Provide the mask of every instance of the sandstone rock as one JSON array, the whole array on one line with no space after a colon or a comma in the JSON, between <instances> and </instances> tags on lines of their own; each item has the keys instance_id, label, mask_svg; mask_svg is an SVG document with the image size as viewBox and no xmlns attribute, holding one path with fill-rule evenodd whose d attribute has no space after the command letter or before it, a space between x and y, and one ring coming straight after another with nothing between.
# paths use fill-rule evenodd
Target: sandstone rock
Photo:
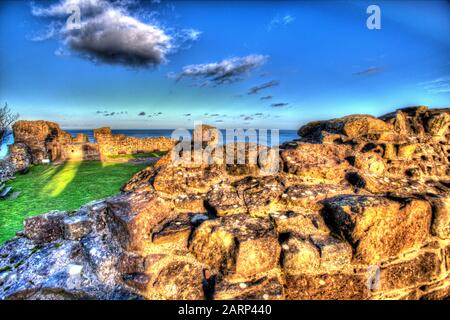
<instances>
[{"instance_id":1,"label":"sandstone rock","mask_svg":"<svg viewBox=\"0 0 450 320\"><path fill-rule=\"evenodd\" d=\"M205 207L205 200L203 199L204 195L194 194L180 194L174 200L175 209L177 212L192 213L203 213L207 211Z\"/></svg>"},{"instance_id":2,"label":"sandstone rock","mask_svg":"<svg viewBox=\"0 0 450 320\"><path fill-rule=\"evenodd\" d=\"M354 274L324 274L320 275L290 275L286 276L286 299L301 300L357 300L368 299L370 296L370 292L367 286L367 280L364 275Z\"/></svg>"},{"instance_id":3,"label":"sandstone rock","mask_svg":"<svg viewBox=\"0 0 450 320\"><path fill-rule=\"evenodd\" d=\"M197 300L205 298L203 288L203 269L196 265L186 262L181 261L171 262L171 263L164 267L154 279L150 290L154 291L151 295L154 299L175 300Z\"/></svg>"},{"instance_id":4,"label":"sandstone rock","mask_svg":"<svg viewBox=\"0 0 450 320\"><path fill-rule=\"evenodd\" d=\"M33 164L40 163L45 159L56 160L60 158L61 152L61 145L72 141L72 137L60 128L58 124L45 121L17 121L13 126L13 132L15 144L23 143L28 147L32 155Z\"/></svg>"},{"instance_id":5,"label":"sandstone rock","mask_svg":"<svg viewBox=\"0 0 450 320\"><path fill-rule=\"evenodd\" d=\"M326 200L323 214L327 223L334 231L344 236L354 247L356 258L370 264L376 263L399 254L404 251L419 245L428 237L431 221L431 207L427 201L413 199L397 201L390 200L386 198L366 196L341 196L334 199Z\"/></svg>"},{"instance_id":6,"label":"sandstone rock","mask_svg":"<svg viewBox=\"0 0 450 320\"><path fill-rule=\"evenodd\" d=\"M223 178L223 173L220 169L220 167L214 166L204 168L200 167L182 167L169 166L165 167L162 167L158 174L155 178L153 184L154 188L158 191L174 195L190 193L206 193L212 185L219 183Z\"/></svg>"},{"instance_id":7,"label":"sandstone rock","mask_svg":"<svg viewBox=\"0 0 450 320\"><path fill-rule=\"evenodd\" d=\"M417 285L427 282L433 279L438 275L441 261L437 254L430 252L426 252L421 254L415 258L387 266L381 268L380 279L380 289L395 289Z\"/></svg>"},{"instance_id":8,"label":"sandstone rock","mask_svg":"<svg viewBox=\"0 0 450 320\"><path fill-rule=\"evenodd\" d=\"M343 131L345 135L352 138L357 137L362 135L366 135L376 133L383 133L391 130L393 128L383 121L373 117L369 116L352 116L350 117L346 117L345 122L343 126Z\"/></svg>"},{"instance_id":9,"label":"sandstone rock","mask_svg":"<svg viewBox=\"0 0 450 320\"><path fill-rule=\"evenodd\" d=\"M99 280L88 263L80 253L80 244L74 241L60 242L58 246L53 243L36 246L32 241L25 238L21 238L3 246L5 251L1 250L2 254L8 253L8 260L15 256L14 263L11 267L11 271L1 272L2 281L0 295L0 299L43 299L47 300L74 299L130 299L134 294L125 290L118 284L107 286ZM2 263L7 259L1 259L0 267L3 268Z\"/></svg>"},{"instance_id":10,"label":"sandstone rock","mask_svg":"<svg viewBox=\"0 0 450 320\"><path fill-rule=\"evenodd\" d=\"M421 301L422 300L448 300L450 297L450 286L446 285L444 285L440 288L438 288L426 293L420 296ZM423 288L428 291L431 288L425 287L427 288Z\"/></svg>"},{"instance_id":11,"label":"sandstone rock","mask_svg":"<svg viewBox=\"0 0 450 320\"><path fill-rule=\"evenodd\" d=\"M78 134L71 140L75 143L88 143L89 141L88 136L86 134L80 133Z\"/></svg>"},{"instance_id":12,"label":"sandstone rock","mask_svg":"<svg viewBox=\"0 0 450 320\"><path fill-rule=\"evenodd\" d=\"M218 129L212 126L206 125L200 125L196 126L193 133L193 137L194 141L198 141L206 144L207 145L217 145L220 141L220 133Z\"/></svg>"},{"instance_id":13,"label":"sandstone rock","mask_svg":"<svg viewBox=\"0 0 450 320\"><path fill-rule=\"evenodd\" d=\"M282 265L283 269L287 274L292 275L318 273L320 266L320 250L309 240L305 240L291 236L282 245Z\"/></svg>"},{"instance_id":14,"label":"sandstone rock","mask_svg":"<svg viewBox=\"0 0 450 320\"><path fill-rule=\"evenodd\" d=\"M245 280L241 279L225 278L218 279L215 288L214 295L214 299L221 300L233 299L234 300L279 300L284 298L284 294L283 281L280 275L276 272L272 272L267 275L255 277Z\"/></svg>"},{"instance_id":15,"label":"sandstone rock","mask_svg":"<svg viewBox=\"0 0 450 320\"><path fill-rule=\"evenodd\" d=\"M432 231L434 235L439 237L443 239L447 239L450 238L450 197L446 196L447 197L432 198L428 198L432 204L433 208L433 218Z\"/></svg>"},{"instance_id":16,"label":"sandstone rock","mask_svg":"<svg viewBox=\"0 0 450 320\"><path fill-rule=\"evenodd\" d=\"M405 144L398 146L398 153L397 158L401 160L410 160L415 151L417 147L417 145L415 144Z\"/></svg>"},{"instance_id":17,"label":"sandstone rock","mask_svg":"<svg viewBox=\"0 0 450 320\"><path fill-rule=\"evenodd\" d=\"M8 151L8 159L13 166L14 164L14 169L19 172L26 171L33 162L32 154L30 148L26 144L22 143L16 143L9 146Z\"/></svg>"},{"instance_id":18,"label":"sandstone rock","mask_svg":"<svg viewBox=\"0 0 450 320\"><path fill-rule=\"evenodd\" d=\"M285 164L288 173L297 175L297 176L320 183L337 183L344 179L345 170L349 167L349 163L345 159L346 157L351 156L351 151L347 146L339 145L330 145L312 144L300 143L294 148L286 149L281 152L281 156Z\"/></svg>"},{"instance_id":19,"label":"sandstone rock","mask_svg":"<svg viewBox=\"0 0 450 320\"><path fill-rule=\"evenodd\" d=\"M269 176L260 178L248 177L235 183L234 185L240 197L244 202L249 214L254 217L267 217L270 212L274 209L277 201L283 192L284 188L283 182L280 178Z\"/></svg>"},{"instance_id":20,"label":"sandstone rock","mask_svg":"<svg viewBox=\"0 0 450 320\"><path fill-rule=\"evenodd\" d=\"M193 227L193 223L191 221L191 215L186 214L182 214L174 218L170 218L164 221L157 226L152 232L152 242L157 244L169 243L177 245L180 249L187 248L188 244L189 237L191 233Z\"/></svg>"},{"instance_id":21,"label":"sandstone rock","mask_svg":"<svg viewBox=\"0 0 450 320\"><path fill-rule=\"evenodd\" d=\"M355 163L355 167L364 171L365 172L378 175L382 175L385 171L386 166L382 158L379 154L373 153L361 153L356 156Z\"/></svg>"},{"instance_id":22,"label":"sandstone rock","mask_svg":"<svg viewBox=\"0 0 450 320\"><path fill-rule=\"evenodd\" d=\"M148 167L144 169L135 174L129 181L122 186L121 190L124 192L130 192L136 190L142 190L146 188L150 189L151 187L150 179L152 178L155 173L155 171L154 167Z\"/></svg>"},{"instance_id":23,"label":"sandstone rock","mask_svg":"<svg viewBox=\"0 0 450 320\"><path fill-rule=\"evenodd\" d=\"M329 234L329 230L325 224L322 217L316 212L308 211L306 210L302 212L295 212L291 211L285 212L275 212L270 215L274 222L276 227L277 232L280 234L287 234L291 233L301 237L302 238L307 238L313 235L324 235Z\"/></svg>"},{"instance_id":24,"label":"sandstone rock","mask_svg":"<svg viewBox=\"0 0 450 320\"><path fill-rule=\"evenodd\" d=\"M317 211L322 208L321 201L340 194L344 194L353 193L353 189L351 185L343 183L338 185L322 184L317 185L301 184L296 184L288 187L281 196L280 204L284 205L288 210L296 210L307 209L311 211Z\"/></svg>"},{"instance_id":25,"label":"sandstone rock","mask_svg":"<svg viewBox=\"0 0 450 320\"><path fill-rule=\"evenodd\" d=\"M321 131L337 134L342 134L351 138L377 133L382 133L393 129L390 125L383 121L368 115L352 115L341 118L325 121L312 122L299 129L299 135L306 138L313 138L318 136Z\"/></svg>"},{"instance_id":26,"label":"sandstone rock","mask_svg":"<svg viewBox=\"0 0 450 320\"><path fill-rule=\"evenodd\" d=\"M108 200L108 212L110 227L114 235L125 249L136 250L145 250L145 248L151 240L151 231L160 222L174 214L169 203L157 197L154 193L148 192L143 193L125 194L114 199Z\"/></svg>"},{"instance_id":27,"label":"sandstone rock","mask_svg":"<svg viewBox=\"0 0 450 320\"><path fill-rule=\"evenodd\" d=\"M314 235L310 237L314 244L318 249L320 253L320 269L322 273L332 273L346 269L350 266L350 264L352 257L352 249L350 245L345 241L340 240L332 236L328 235Z\"/></svg>"},{"instance_id":28,"label":"sandstone rock","mask_svg":"<svg viewBox=\"0 0 450 320\"><path fill-rule=\"evenodd\" d=\"M304 239L291 235L286 242L282 243L283 252L282 256L283 258L282 265L285 272L290 275L334 273L349 267L352 256L352 249L348 243L339 240L329 235L315 235L308 239Z\"/></svg>"},{"instance_id":29,"label":"sandstone rock","mask_svg":"<svg viewBox=\"0 0 450 320\"><path fill-rule=\"evenodd\" d=\"M218 216L222 216L226 215L235 214L247 213L247 209L243 198L239 196L237 189L231 185L225 184L219 184L213 186L212 190L207 194L207 202L208 206L212 208Z\"/></svg>"},{"instance_id":30,"label":"sandstone rock","mask_svg":"<svg viewBox=\"0 0 450 320\"><path fill-rule=\"evenodd\" d=\"M112 136L112 132L111 128L107 127L104 127L95 129L94 130L93 132L95 140L98 141L102 139L102 136Z\"/></svg>"},{"instance_id":31,"label":"sandstone rock","mask_svg":"<svg viewBox=\"0 0 450 320\"><path fill-rule=\"evenodd\" d=\"M198 260L225 274L234 273L245 276L249 276L272 269L277 266L280 252L280 248L273 225L267 220L255 218L250 218L244 215L233 215L224 217L214 220L210 220L202 223L194 233L191 241L190 248Z\"/></svg>"},{"instance_id":32,"label":"sandstone rock","mask_svg":"<svg viewBox=\"0 0 450 320\"><path fill-rule=\"evenodd\" d=\"M430 135L435 136L441 137L445 135L448 131L450 122L450 115L447 113L437 113L439 114L432 115L428 120L426 124L426 128Z\"/></svg>"}]
</instances>

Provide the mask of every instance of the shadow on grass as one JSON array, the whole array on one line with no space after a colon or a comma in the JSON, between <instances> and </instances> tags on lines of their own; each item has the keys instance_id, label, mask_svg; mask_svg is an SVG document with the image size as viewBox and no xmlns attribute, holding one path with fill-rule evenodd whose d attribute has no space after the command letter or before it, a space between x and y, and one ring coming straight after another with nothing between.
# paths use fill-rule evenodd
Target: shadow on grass
<instances>
[{"instance_id":1,"label":"shadow on grass","mask_svg":"<svg viewBox=\"0 0 450 320\"><path fill-rule=\"evenodd\" d=\"M99 161L74 161L55 166L49 165L40 165L32 167L29 173L24 175L18 175L16 179L10 182L14 190L21 193L17 199L8 199L0 202L0 243L12 237L18 230L22 229L22 222L26 218L53 210L72 211L89 202L117 194L123 184L131 178L133 174L145 168L148 165L133 165L125 163L103 163Z\"/></svg>"}]
</instances>

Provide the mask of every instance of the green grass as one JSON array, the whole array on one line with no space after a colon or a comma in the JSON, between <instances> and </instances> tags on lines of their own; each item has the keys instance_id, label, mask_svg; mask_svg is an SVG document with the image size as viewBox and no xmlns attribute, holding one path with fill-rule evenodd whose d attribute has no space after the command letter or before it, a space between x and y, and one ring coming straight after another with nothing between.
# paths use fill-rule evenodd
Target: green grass
<instances>
[{"instance_id":1,"label":"green grass","mask_svg":"<svg viewBox=\"0 0 450 320\"><path fill-rule=\"evenodd\" d=\"M0 244L14 236L17 231L22 229L24 219L53 210L72 211L89 202L107 197L118 193L122 185L130 179L132 175L148 165L134 165L126 163L109 163L94 161L77 162L73 161L56 166L43 165L33 166L26 175L18 175L16 179L9 182L8 185L12 186L14 192L21 192L20 196L15 199L0 200Z\"/></svg>"},{"instance_id":2,"label":"green grass","mask_svg":"<svg viewBox=\"0 0 450 320\"><path fill-rule=\"evenodd\" d=\"M117 155L113 155L107 157L110 159L135 159L153 157L159 157L163 156L168 152L161 152L157 151L159 152L145 153L135 154Z\"/></svg>"}]
</instances>

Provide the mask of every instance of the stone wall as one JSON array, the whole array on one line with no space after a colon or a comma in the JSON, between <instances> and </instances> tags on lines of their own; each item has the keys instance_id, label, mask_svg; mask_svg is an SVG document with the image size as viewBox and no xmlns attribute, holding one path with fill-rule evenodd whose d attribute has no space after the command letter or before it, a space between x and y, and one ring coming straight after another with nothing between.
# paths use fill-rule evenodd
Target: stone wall
<instances>
[{"instance_id":1,"label":"stone wall","mask_svg":"<svg viewBox=\"0 0 450 320\"><path fill-rule=\"evenodd\" d=\"M422 107L401 110L379 118L357 115L309 124L300 129L301 139L285 143L279 150L280 171L270 175L260 174L264 164L215 163L198 165L173 163L170 156L136 174L123 189L122 194L83 207L75 213L53 212L26 220L23 232L0 248L0 268L7 270L0 283L0 299L81 298L122 299L136 298L157 299L450 299L450 213L449 110L429 110ZM14 265L15 257L23 257L19 266ZM42 270L47 270L45 278L38 276ZM37 246L40 253L30 253Z\"/></svg>"},{"instance_id":2,"label":"stone wall","mask_svg":"<svg viewBox=\"0 0 450 320\"><path fill-rule=\"evenodd\" d=\"M87 143L68 143L62 148L61 159L68 160L76 161L87 160L100 160L100 154L98 144L86 142Z\"/></svg>"},{"instance_id":3,"label":"stone wall","mask_svg":"<svg viewBox=\"0 0 450 320\"><path fill-rule=\"evenodd\" d=\"M97 143L90 143L86 134L78 134L75 138L60 128L58 124L46 121L18 121L13 125L14 144L9 147L9 153L11 160L17 167L23 169L31 164L38 164L47 159L53 162L71 160L98 160L105 159L113 155L126 155L140 153L146 153L156 151L168 151L174 146L175 141L171 139L162 137L156 138L140 138L130 137L123 135L113 135L110 128L102 128L94 130L94 135Z\"/></svg>"},{"instance_id":4,"label":"stone wall","mask_svg":"<svg viewBox=\"0 0 450 320\"><path fill-rule=\"evenodd\" d=\"M62 130L57 123L45 121L17 121L13 126L14 144L24 144L29 148L33 164L40 163L45 159L53 161L59 160L61 157L63 145L73 142L71 135Z\"/></svg>"},{"instance_id":5,"label":"stone wall","mask_svg":"<svg viewBox=\"0 0 450 320\"><path fill-rule=\"evenodd\" d=\"M110 128L94 129L94 136L98 144L100 153L103 157L132 154L148 153L156 151L168 151L172 149L176 142L175 140L166 137L144 138L139 138L123 135L113 135Z\"/></svg>"}]
</instances>

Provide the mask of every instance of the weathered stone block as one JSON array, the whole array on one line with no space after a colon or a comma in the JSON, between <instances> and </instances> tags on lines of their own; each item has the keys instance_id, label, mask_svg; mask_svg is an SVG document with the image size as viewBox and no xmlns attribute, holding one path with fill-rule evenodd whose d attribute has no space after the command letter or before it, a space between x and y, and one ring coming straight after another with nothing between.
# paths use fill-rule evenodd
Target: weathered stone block
<instances>
[{"instance_id":1,"label":"weathered stone block","mask_svg":"<svg viewBox=\"0 0 450 320\"><path fill-rule=\"evenodd\" d=\"M428 237L431 223L431 206L426 200L404 199L396 201L381 197L369 196L356 196L350 195L337 197L324 202L325 207L323 213L326 223L337 233L345 237L353 247L356 259L369 264L374 264L395 256L408 249L419 246Z\"/></svg>"},{"instance_id":2,"label":"weathered stone block","mask_svg":"<svg viewBox=\"0 0 450 320\"><path fill-rule=\"evenodd\" d=\"M446 270L449 271L450 271L450 246L448 246L444 249L444 253L446 264Z\"/></svg>"},{"instance_id":3,"label":"weathered stone block","mask_svg":"<svg viewBox=\"0 0 450 320\"><path fill-rule=\"evenodd\" d=\"M280 248L274 228L270 221L241 215L234 215L220 218L202 223L194 233L190 246L190 248L199 261L207 264L213 269L221 271L226 274L231 273L236 273L244 276L248 276L272 269L277 266L280 252Z\"/></svg>"},{"instance_id":4,"label":"weathered stone block","mask_svg":"<svg viewBox=\"0 0 450 320\"><path fill-rule=\"evenodd\" d=\"M123 252L120 256L118 260L118 263L117 268L120 273L125 274L141 273L145 272L145 258L141 256L138 254L130 252Z\"/></svg>"},{"instance_id":5,"label":"weathered stone block","mask_svg":"<svg viewBox=\"0 0 450 320\"><path fill-rule=\"evenodd\" d=\"M136 289L140 291L145 291L147 288L150 281L150 277L147 275L143 273L129 273L131 274L127 274L123 275L123 280L125 284Z\"/></svg>"},{"instance_id":6,"label":"weathered stone block","mask_svg":"<svg viewBox=\"0 0 450 320\"><path fill-rule=\"evenodd\" d=\"M53 241L59 239L63 237L63 220L67 214L66 212L53 211L46 214L33 217L29 218L24 221L24 233L26 237L30 239L39 244Z\"/></svg>"},{"instance_id":7,"label":"weathered stone block","mask_svg":"<svg viewBox=\"0 0 450 320\"><path fill-rule=\"evenodd\" d=\"M93 220L89 216L85 215L78 215L74 216L69 216L64 218L63 222L64 238L70 240L78 240L87 235L92 231Z\"/></svg>"},{"instance_id":8,"label":"weathered stone block","mask_svg":"<svg viewBox=\"0 0 450 320\"><path fill-rule=\"evenodd\" d=\"M401 160L411 160L412 157L417 147L417 145L415 144L403 144L398 147L398 159Z\"/></svg>"},{"instance_id":9,"label":"weathered stone block","mask_svg":"<svg viewBox=\"0 0 450 320\"><path fill-rule=\"evenodd\" d=\"M204 276L203 269L200 267L191 263L182 261L173 261L162 268L156 276L152 279L151 284L147 290L147 295L153 299L174 300L200 300L205 298L203 287Z\"/></svg>"},{"instance_id":10,"label":"weathered stone block","mask_svg":"<svg viewBox=\"0 0 450 320\"><path fill-rule=\"evenodd\" d=\"M108 205L108 217L110 228L115 236L126 250L144 250L147 245L151 242L151 230L155 227L162 221L167 218L174 215L169 202L157 197L153 192L141 192L143 193L125 194L107 201Z\"/></svg>"},{"instance_id":11,"label":"weathered stone block","mask_svg":"<svg viewBox=\"0 0 450 320\"><path fill-rule=\"evenodd\" d=\"M355 158L355 167L369 173L378 175L382 175L385 171L386 166L383 160L379 154L375 153L359 153Z\"/></svg>"},{"instance_id":12,"label":"weathered stone block","mask_svg":"<svg viewBox=\"0 0 450 320\"><path fill-rule=\"evenodd\" d=\"M187 214L182 214L174 218L170 218L164 221L157 226L152 232L152 242L155 244L162 244L169 243L181 249L188 247L188 241L193 225L191 222L191 216Z\"/></svg>"},{"instance_id":13,"label":"weathered stone block","mask_svg":"<svg viewBox=\"0 0 450 320\"><path fill-rule=\"evenodd\" d=\"M220 182L223 178L223 172L221 168L216 166L204 167L168 166L163 166L154 180L153 185L156 190L165 193L174 195L194 193L204 193L208 192L211 186Z\"/></svg>"},{"instance_id":14,"label":"weathered stone block","mask_svg":"<svg viewBox=\"0 0 450 320\"><path fill-rule=\"evenodd\" d=\"M332 145L316 144L298 143L295 148L289 148L281 152L281 156L285 164L285 167L289 173L293 174L306 179L323 183L336 183L344 179L345 171L349 166L349 163L344 159L352 154L351 150L348 146L342 145Z\"/></svg>"},{"instance_id":15,"label":"weathered stone block","mask_svg":"<svg viewBox=\"0 0 450 320\"><path fill-rule=\"evenodd\" d=\"M320 253L317 247L312 243L308 240L300 239L292 236L282 244L282 259L281 264L283 269L287 274L292 275L304 274L313 273L318 273L320 266Z\"/></svg>"},{"instance_id":16,"label":"weathered stone block","mask_svg":"<svg viewBox=\"0 0 450 320\"><path fill-rule=\"evenodd\" d=\"M223 184L213 186L212 190L207 194L207 202L208 206L214 210L218 216L223 216L233 214L240 214L248 212L244 201L239 195L237 191L233 186L224 184Z\"/></svg>"},{"instance_id":17,"label":"weathered stone block","mask_svg":"<svg viewBox=\"0 0 450 320\"><path fill-rule=\"evenodd\" d=\"M352 248L347 242L340 240L328 235L312 235L311 239L315 246L319 249L320 255L320 268L321 272L326 273L333 273L350 267L352 256Z\"/></svg>"},{"instance_id":18,"label":"weathered stone block","mask_svg":"<svg viewBox=\"0 0 450 320\"><path fill-rule=\"evenodd\" d=\"M118 272L115 266L117 265L121 251L118 247L111 244L108 239L104 239L101 237L96 237L85 237L80 240L83 255L91 266L100 280L108 284L114 284L118 276Z\"/></svg>"},{"instance_id":19,"label":"weathered stone block","mask_svg":"<svg viewBox=\"0 0 450 320\"><path fill-rule=\"evenodd\" d=\"M191 194L182 194L175 198L174 202L175 210L179 212L192 213L202 213L207 211L205 207L204 202L205 202L202 196L203 195Z\"/></svg>"},{"instance_id":20,"label":"weathered stone block","mask_svg":"<svg viewBox=\"0 0 450 320\"><path fill-rule=\"evenodd\" d=\"M450 120L450 115L447 113L443 112L434 115L429 118L426 124L426 128L430 135L435 136L441 137L443 136L448 132Z\"/></svg>"},{"instance_id":21,"label":"weathered stone block","mask_svg":"<svg viewBox=\"0 0 450 320\"><path fill-rule=\"evenodd\" d=\"M360 300L369 298L370 292L367 285L367 280L365 275L351 274L324 274L320 275L290 275L286 276L286 298L296 300Z\"/></svg>"},{"instance_id":22,"label":"weathered stone block","mask_svg":"<svg viewBox=\"0 0 450 320\"><path fill-rule=\"evenodd\" d=\"M339 240L328 235L313 235L308 239L302 239L291 235L282 245L282 265L283 269L286 273L291 275L333 273L349 268L352 256L352 251L351 246L347 243Z\"/></svg>"},{"instance_id":23,"label":"weathered stone block","mask_svg":"<svg viewBox=\"0 0 450 320\"><path fill-rule=\"evenodd\" d=\"M436 253L430 252L425 252L410 260L404 261L390 265L381 268L380 279L380 290L389 290L403 288L429 282L439 275L441 262L440 258Z\"/></svg>"},{"instance_id":24,"label":"weathered stone block","mask_svg":"<svg viewBox=\"0 0 450 320\"><path fill-rule=\"evenodd\" d=\"M440 238L445 239L450 238L450 197L440 196L437 198L429 198L433 208L433 213L432 234Z\"/></svg>"},{"instance_id":25,"label":"weathered stone block","mask_svg":"<svg viewBox=\"0 0 450 320\"><path fill-rule=\"evenodd\" d=\"M277 201L283 192L284 188L281 178L268 176L266 177L256 178L252 177L248 177L235 183L234 185L239 195L244 201L249 214L254 217L267 217L276 205Z\"/></svg>"},{"instance_id":26,"label":"weathered stone block","mask_svg":"<svg viewBox=\"0 0 450 320\"><path fill-rule=\"evenodd\" d=\"M221 278L217 280L214 290L214 294L213 298L216 300L277 300L284 299L284 294L283 281L280 275L276 273L271 273L261 277L257 277L246 280L229 278L230 277Z\"/></svg>"},{"instance_id":27,"label":"weathered stone block","mask_svg":"<svg viewBox=\"0 0 450 320\"><path fill-rule=\"evenodd\" d=\"M287 212L275 212L271 214L271 216L275 223L277 232L281 234L293 233L301 237L306 238L312 235L325 235L329 233L329 230L325 224L322 217L316 212L305 211L303 212L295 212L291 211Z\"/></svg>"},{"instance_id":28,"label":"weathered stone block","mask_svg":"<svg viewBox=\"0 0 450 320\"><path fill-rule=\"evenodd\" d=\"M416 290L417 294L417 299L426 300L448 300L450 297L450 276L447 276L446 278L440 281L427 285L420 286L420 288Z\"/></svg>"}]
</instances>

